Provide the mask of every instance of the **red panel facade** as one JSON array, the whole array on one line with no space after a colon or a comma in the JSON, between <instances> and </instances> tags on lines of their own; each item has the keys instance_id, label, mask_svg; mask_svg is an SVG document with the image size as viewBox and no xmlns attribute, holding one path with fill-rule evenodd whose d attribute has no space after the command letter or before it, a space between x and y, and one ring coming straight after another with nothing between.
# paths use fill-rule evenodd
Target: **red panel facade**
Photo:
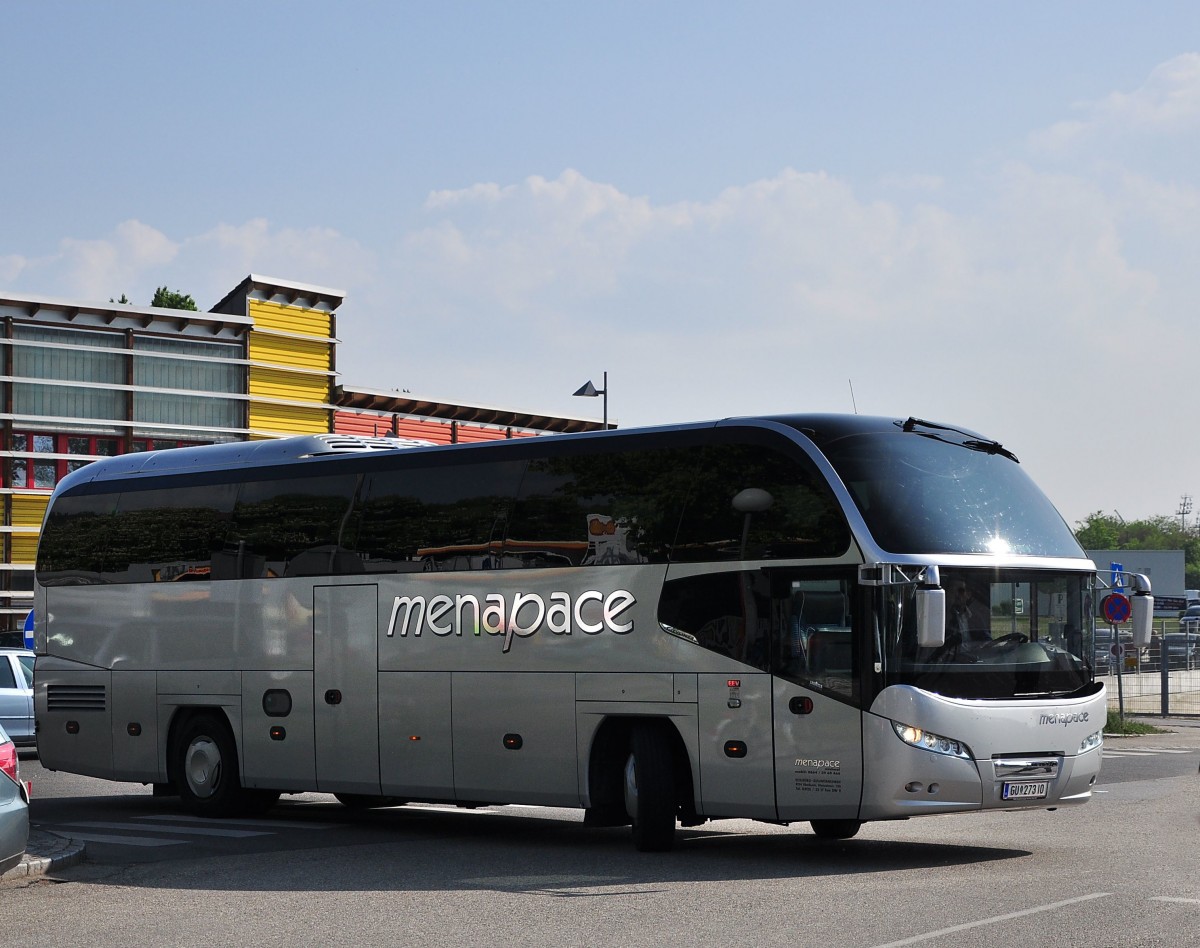
<instances>
[{"instance_id":1,"label":"red panel facade","mask_svg":"<svg viewBox=\"0 0 1200 948\"><path fill-rule=\"evenodd\" d=\"M343 410L335 411L334 433L367 437L378 436L391 436L426 440L438 444L462 443L501 440L511 437L535 437L537 432L526 430L516 430L479 425L468 422L452 422L439 419L426 419L362 411Z\"/></svg>"}]
</instances>

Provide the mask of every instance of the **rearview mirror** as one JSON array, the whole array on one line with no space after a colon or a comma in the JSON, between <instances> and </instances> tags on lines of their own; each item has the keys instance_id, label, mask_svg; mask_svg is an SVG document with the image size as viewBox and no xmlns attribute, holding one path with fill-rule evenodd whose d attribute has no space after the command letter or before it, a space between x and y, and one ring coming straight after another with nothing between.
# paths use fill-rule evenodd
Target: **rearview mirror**
<instances>
[{"instance_id":1,"label":"rearview mirror","mask_svg":"<svg viewBox=\"0 0 1200 948\"><path fill-rule=\"evenodd\" d=\"M928 648L936 648L945 644L945 621L946 613L945 590L939 587L919 587L915 590L918 646Z\"/></svg>"},{"instance_id":2,"label":"rearview mirror","mask_svg":"<svg viewBox=\"0 0 1200 948\"><path fill-rule=\"evenodd\" d=\"M1131 621L1134 646L1139 648L1149 646L1152 632L1153 609L1154 596L1145 594L1135 594L1131 599Z\"/></svg>"}]
</instances>

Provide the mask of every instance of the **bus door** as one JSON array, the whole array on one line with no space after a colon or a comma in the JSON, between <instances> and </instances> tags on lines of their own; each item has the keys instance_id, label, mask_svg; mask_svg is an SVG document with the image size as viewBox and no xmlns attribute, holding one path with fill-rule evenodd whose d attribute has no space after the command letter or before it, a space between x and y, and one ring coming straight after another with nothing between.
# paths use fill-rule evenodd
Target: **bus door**
<instances>
[{"instance_id":1,"label":"bus door","mask_svg":"<svg viewBox=\"0 0 1200 948\"><path fill-rule=\"evenodd\" d=\"M377 585L314 586L314 699L316 778L318 790L329 792L380 794L378 703L378 604Z\"/></svg>"},{"instance_id":2,"label":"bus door","mask_svg":"<svg viewBox=\"0 0 1200 948\"><path fill-rule=\"evenodd\" d=\"M858 817L862 787L862 735L857 683L860 660L853 640L851 611L855 584L851 578L807 577L802 573L789 581L784 602L776 589L777 635L773 693L776 796L779 820L853 819Z\"/></svg>"},{"instance_id":3,"label":"bus door","mask_svg":"<svg viewBox=\"0 0 1200 948\"><path fill-rule=\"evenodd\" d=\"M700 800L704 815L790 820L857 818L862 782L861 729L857 682L859 657L853 643L852 607L857 576L853 568L831 567L807 569L785 567L751 570L708 572L668 578L660 600L659 621L672 632L727 660L726 671L697 674L699 730Z\"/></svg>"}]
</instances>

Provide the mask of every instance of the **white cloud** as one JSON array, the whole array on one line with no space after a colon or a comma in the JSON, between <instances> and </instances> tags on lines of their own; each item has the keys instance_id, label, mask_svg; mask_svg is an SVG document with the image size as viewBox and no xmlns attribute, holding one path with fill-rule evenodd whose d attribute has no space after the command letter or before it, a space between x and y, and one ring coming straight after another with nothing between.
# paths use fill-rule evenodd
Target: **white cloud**
<instances>
[{"instance_id":1,"label":"white cloud","mask_svg":"<svg viewBox=\"0 0 1200 948\"><path fill-rule=\"evenodd\" d=\"M63 237L56 252L38 260L15 257L0 259L0 277L8 286L43 295L101 301L125 294L137 304L148 305L156 287L163 284L191 295L202 308L214 303L249 272L297 274L294 279L337 287L369 281L374 264L373 254L331 229L317 227L302 229L272 228L266 220L254 219L239 225L218 225L210 231L176 240L136 219L119 223L109 235L97 238Z\"/></svg>"},{"instance_id":2,"label":"white cloud","mask_svg":"<svg viewBox=\"0 0 1200 948\"><path fill-rule=\"evenodd\" d=\"M1058 154L1087 146L1098 138L1116 138L1131 135L1171 135L1196 131L1200 126L1200 53L1188 52L1161 64L1151 72L1144 83L1132 92L1115 91L1100 100L1080 104L1077 109L1081 117L1061 121L1030 136L1035 151Z\"/></svg>"},{"instance_id":3,"label":"white cloud","mask_svg":"<svg viewBox=\"0 0 1200 948\"><path fill-rule=\"evenodd\" d=\"M161 232L137 220L120 222L109 237L102 239L81 239L68 237L61 240L57 254L33 265L30 269L38 271L49 268L57 274L68 295L89 299L102 299L125 292L122 288L137 281L141 273L160 269L170 264L178 252L178 245Z\"/></svg>"},{"instance_id":4,"label":"white cloud","mask_svg":"<svg viewBox=\"0 0 1200 948\"><path fill-rule=\"evenodd\" d=\"M28 265L28 259L21 255L9 254L11 255L0 255L0 284L7 286L15 283Z\"/></svg>"}]
</instances>

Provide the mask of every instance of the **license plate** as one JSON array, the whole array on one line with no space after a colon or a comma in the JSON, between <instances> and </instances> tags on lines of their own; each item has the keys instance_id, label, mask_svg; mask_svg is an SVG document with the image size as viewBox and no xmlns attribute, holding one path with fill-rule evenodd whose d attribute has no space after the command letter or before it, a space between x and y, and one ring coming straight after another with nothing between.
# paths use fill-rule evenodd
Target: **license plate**
<instances>
[{"instance_id":1,"label":"license plate","mask_svg":"<svg viewBox=\"0 0 1200 948\"><path fill-rule=\"evenodd\" d=\"M1040 782L1004 782L1002 790L1002 799L1009 800L1042 799L1048 795L1048 782L1042 781Z\"/></svg>"}]
</instances>

